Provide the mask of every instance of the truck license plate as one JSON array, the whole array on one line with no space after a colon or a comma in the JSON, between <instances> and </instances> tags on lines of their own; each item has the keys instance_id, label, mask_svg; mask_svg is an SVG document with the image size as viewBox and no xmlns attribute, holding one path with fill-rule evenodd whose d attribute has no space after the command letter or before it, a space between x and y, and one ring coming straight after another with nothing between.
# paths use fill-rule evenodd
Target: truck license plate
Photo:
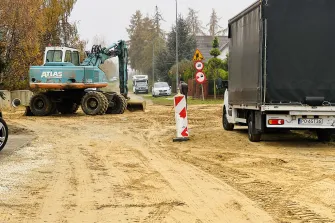
<instances>
[{"instance_id":1,"label":"truck license plate","mask_svg":"<svg viewBox=\"0 0 335 223\"><path fill-rule=\"evenodd\" d=\"M302 125L322 125L323 123L323 119L310 119L306 118L306 119L301 118L300 120L299 118L299 124Z\"/></svg>"}]
</instances>

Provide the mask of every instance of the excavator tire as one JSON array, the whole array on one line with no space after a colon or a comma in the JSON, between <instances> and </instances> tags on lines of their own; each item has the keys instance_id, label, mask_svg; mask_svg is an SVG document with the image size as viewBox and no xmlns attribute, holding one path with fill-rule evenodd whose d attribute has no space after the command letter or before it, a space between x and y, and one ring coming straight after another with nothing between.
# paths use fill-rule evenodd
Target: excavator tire
<instances>
[{"instance_id":1,"label":"excavator tire","mask_svg":"<svg viewBox=\"0 0 335 223\"><path fill-rule=\"evenodd\" d=\"M53 104L50 99L46 94L42 93L39 93L32 96L30 102L30 106L29 106L32 113L36 116L45 116L50 115L53 108Z\"/></svg>"},{"instance_id":2,"label":"excavator tire","mask_svg":"<svg viewBox=\"0 0 335 223\"><path fill-rule=\"evenodd\" d=\"M127 102L124 96L116 94L113 98L112 101L114 102L114 106L107 109L106 114L123 114L125 111L127 107Z\"/></svg>"},{"instance_id":3,"label":"excavator tire","mask_svg":"<svg viewBox=\"0 0 335 223\"><path fill-rule=\"evenodd\" d=\"M57 110L62 114L75 114L77 111L79 107L79 105L71 101L65 101L61 103L58 103L57 106Z\"/></svg>"},{"instance_id":4,"label":"excavator tire","mask_svg":"<svg viewBox=\"0 0 335 223\"><path fill-rule=\"evenodd\" d=\"M106 97L103 93L95 91L89 91L91 92L87 92L82 99L81 105L82 109L86 115L101 115L105 114L108 108L108 101Z\"/></svg>"}]
</instances>

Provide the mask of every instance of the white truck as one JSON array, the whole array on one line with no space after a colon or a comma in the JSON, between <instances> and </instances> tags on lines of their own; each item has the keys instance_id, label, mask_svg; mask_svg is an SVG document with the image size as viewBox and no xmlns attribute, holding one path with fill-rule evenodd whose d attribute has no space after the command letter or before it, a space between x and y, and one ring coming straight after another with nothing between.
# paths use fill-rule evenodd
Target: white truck
<instances>
[{"instance_id":1,"label":"white truck","mask_svg":"<svg viewBox=\"0 0 335 223\"><path fill-rule=\"evenodd\" d=\"M232 131L235 125L248 126L248 136L250 141L259 142L263 133L270 129L306 130L315 130L320 141L330 141L335 128L335 67L334 58L335 46L334 42L335 34L329 27L335 27L335 0L316 1L300 0L262 0L256 2L229 21L229 73L228 88L225 93L223 111L223 126L225 130Z\"/></svg>"},{"instance_id":2,"label":"white truck","mask_svg":"<svg viewBox=\"0 0 335 223\"><path fill-rule=\"evenodd\" d=\"M132 76L133 86L133 92L136 94L140 93L144 93L148 94L148 75L134 75Z\"/></svg>"}]
</instances>

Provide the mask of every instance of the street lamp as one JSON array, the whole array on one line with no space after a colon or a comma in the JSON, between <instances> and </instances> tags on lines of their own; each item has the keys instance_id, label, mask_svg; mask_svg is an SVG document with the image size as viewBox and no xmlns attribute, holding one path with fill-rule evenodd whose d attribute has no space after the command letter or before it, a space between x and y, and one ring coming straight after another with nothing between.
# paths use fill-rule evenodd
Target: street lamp
<instances>
[{"instance_id":1,"label":"street lamp","mask_svg":"<svg viewBox=\"0 0 335 223\"><path fill-rule=\"evenodd\" d=\"M178 80L179 68L178 61L179 63L178 56L178 4L177 0L175 0L176 2L176 87L177 95L179 92L179 87Z\"/></svg>"}]
</instances>

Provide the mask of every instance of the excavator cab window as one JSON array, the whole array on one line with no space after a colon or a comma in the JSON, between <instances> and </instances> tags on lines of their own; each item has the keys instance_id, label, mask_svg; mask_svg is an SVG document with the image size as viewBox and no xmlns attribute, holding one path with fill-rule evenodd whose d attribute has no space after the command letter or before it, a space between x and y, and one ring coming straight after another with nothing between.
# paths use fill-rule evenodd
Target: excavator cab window
<instances>
[{"instance_id":1,"label":"excavator cab window","mask_svg":"<svg viewBox=\"0 0 335 223\"><path fill-rule=\"evenodd\" d=\"M47 62L62 62L62 56L63 52L60 50L50 50L47 52L46 61Z\"/></svg>"},{"instance_id":2,"label":"excavator cab window","mask_svg":"<svg viewBox=\"0 0 335 223\"><path fill-rule=\"evenodd\" d=\"M75 66L79 66L80 65L79 56L79 52L77 51L73 51L72 54L72 62Z\"/></svg>"},{"instance_id":3,"label":"excavator cab window","mask_svg":"<svg viewBox=\"0 0 335 223\"><path fill-rule=\"evenodd\" d=\"M63 62L70 62L71 64L72 60L71 55L71 51L69 50L67 50L65 54L65 61Z\"/></svg>"}]
</instances>

